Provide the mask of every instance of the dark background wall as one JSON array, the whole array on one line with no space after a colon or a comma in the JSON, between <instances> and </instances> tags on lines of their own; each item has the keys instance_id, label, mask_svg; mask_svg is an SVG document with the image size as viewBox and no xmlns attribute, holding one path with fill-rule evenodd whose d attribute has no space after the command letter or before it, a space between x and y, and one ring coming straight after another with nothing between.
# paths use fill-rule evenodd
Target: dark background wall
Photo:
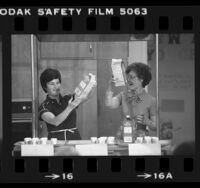
<instances>
[{"instance_id":1,"label":"dark background wall","mask_svg":"<svg viewBox=\"0 0 200 188\"><path fill-rule=\"evenodd\" d=\"M1 152L2 146L1 148L3 133L2 135L3 129L2 129L3 127L3 122L2 118L3 120L2 110L3 106L2 108L2 41L0 37L0 155L2 151Z\"/></svg>"}]
</instances>

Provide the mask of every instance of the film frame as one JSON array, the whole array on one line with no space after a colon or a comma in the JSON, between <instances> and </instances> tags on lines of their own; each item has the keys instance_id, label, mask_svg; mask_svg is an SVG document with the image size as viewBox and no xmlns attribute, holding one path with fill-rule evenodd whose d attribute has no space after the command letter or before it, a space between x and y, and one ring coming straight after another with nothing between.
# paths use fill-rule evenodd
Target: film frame
<instances>
[{"instance_id":1,"label":"film frame","mask_svg":"<svg viewBox=\"0 0 200 188\"><path fill-rule=\"evenodd\" d=\"M86 10L90 7L81 7L83 16L72 16L65 20L64 17L50 16L40 17L35 14L29 17L23 16L10 16L0 17L0 21L5 25L0 30L2 38L2 67L3 85L2 89L3 93L3 127L2 156L0 168L0 181L3 182L92 182L183 182L199 182L200 164L198 147L200 142L198 134L200 130L197 125L199 121L198 113L199 95L199 91L198 87L200 79L198 75L199 66L197 62L199 61L198 52L200 48L199 20L200 20L198 13L199 7L146 7L149 13L147 16L120 16L118 13L120 7L113 7L116 13L114 16L88 16ZM147 157L143 156L139 157L125 156L103 157L79 157L75 156L71 157L12 157L10 153L12 150L12 145L9 140L11 136L11 132L5 125L11 125L11 64L12 60L11 45L11 35L14 34L106 34L143 33L193 33L195 36L195 120L195 156L181 156ZM152 177L146 179L137 177L138 174L146 174L152 174ZM61 176L55 179L43 177L48 174L58 174ZM37 8L31 8L32 12L36 12ZM66 27L65 22L70 24ZM173 179L169 178L172 173ZM106 8L104 7L96 7L99 8Z\"/></svg>"}]
</instances>

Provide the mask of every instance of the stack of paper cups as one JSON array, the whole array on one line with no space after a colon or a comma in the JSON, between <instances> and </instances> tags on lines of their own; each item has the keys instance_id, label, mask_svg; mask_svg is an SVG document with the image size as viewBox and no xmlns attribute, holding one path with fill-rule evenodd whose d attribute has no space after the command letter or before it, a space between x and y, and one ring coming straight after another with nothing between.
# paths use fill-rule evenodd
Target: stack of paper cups
<instances>
[{"instance_id":1,"label":"stack of paper cups","mask_svg":"<svg viewBox=\"0 0 200 188\"><path fill-rule=\"evenodd\" d=\"M107 143L110 144L114 144L115 140L115 137L108 137L107 139Z\"/></svg>"},{"instance_id":2,"label":"stack of paper cups","mask_svg":"<svg viewBox=\"0 0 200 188\"><path fill-rule=\"evenodd\" d=\"M151 144L151 137L149 136L145 136L144 139L145 143L147 144Z\"/></svg>"},{"instance_id":3,"label":"stack of paper cups","mask_svg":"<svg viewBox=\"0 0 200 188\"><path fill-rule=\"evenodd\" d=\"M32 144L38 144L39 142L39 138L38 137L34 137L33 139L32 137Z\"/></svg>"},{"instance_id":4,"label":"stack of paper cups","mask_svg":"<svg viewBox=\"0 0 200 188\"><path fill-rule=\"evenodd\" d=\"M97 137L91 137L91 142L93 143L97 143Z\"/></svg>"},{"instance_id":5,"label":"stack of paper cups","mask_svg":"<svg viewBox=\"0 0 200 188\"><path fill-rule=\"evenodd\" d=\"M51 138L51 142L53 145L57 144L57 138Z\"/></svg>"},{"instance_id":6,"label":"stack of paper cups","mask_svg":"<svg viewBox=\"0 0 200 188\"><path fill-rule=\"evenodd\" d=\"M32 144L32 138L28 137L24 138L24 144Z\"/></svg>"},{"instance_id":7,"label":"stack of paper cups","mask_svg":"<svg viewBox=\"0 0 200 188\"><path fill-rule=\"evenodd\" d=\"M42 137L41 139L40 137L41 144L47 144L47 139L48 141L47 137Z\"/></svg>"},{"instance_id":8,"label":"stack of paper cups","mask_svg":"<svg viewBox=\"0 0 200 188\"><path fill-rule=\"evenodd\" d=\"M156 142L157 144L159 140L158 137L151 137L151 142L156 144Z\"/></svg>"},{"instance_id":9,"label":"stack of paper cups","mask_svg":"<svg viewBox=\"0 0 200 188\"><path fill-rule=\"evenodd\" d=\"M100 137L99 139L98 137L98 142L101 144L105 144L107 141L107 137Z\"/></svg>"},{"instance_id":10,"label":"stack of paper cups","mask_svg":"<svg viewBox=\"0 0 200 188\"><path fill-rule=\"evenodd\" d=\"M143 137L137 137L137 138L136 142L142 144L143 142Z\"/></svg>"}]
</instances>

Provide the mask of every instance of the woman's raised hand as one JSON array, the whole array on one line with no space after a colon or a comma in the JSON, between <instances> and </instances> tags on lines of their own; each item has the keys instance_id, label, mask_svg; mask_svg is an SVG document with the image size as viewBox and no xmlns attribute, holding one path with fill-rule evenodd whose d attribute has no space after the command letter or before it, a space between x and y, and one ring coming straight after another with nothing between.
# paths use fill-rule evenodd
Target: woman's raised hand
<instances>
[{"instance_id":1,"label":"woman's raised hand","mask_svg":"<svg viewBox=\"0 0 200 188\"><path fill-rule=\"evenodd\" d=\"M74 101L73 99L73 95L69 101L68 105L73 109L74 109L79 106L80 102L81 104L81 99L77 97L75 97Z\"/></svg>"},{"instance_id":2,"label":"woman's raised hand","mask_svg":"<svg viewBox=\"0 0 200 188\"><path fill-rule=\"evenodd\" d=\"M112 76L108 83L109 84L109 88L108 89L112 91L115 85L116 79L115 81L113 74Z\"/></svg>"}]
</instances>

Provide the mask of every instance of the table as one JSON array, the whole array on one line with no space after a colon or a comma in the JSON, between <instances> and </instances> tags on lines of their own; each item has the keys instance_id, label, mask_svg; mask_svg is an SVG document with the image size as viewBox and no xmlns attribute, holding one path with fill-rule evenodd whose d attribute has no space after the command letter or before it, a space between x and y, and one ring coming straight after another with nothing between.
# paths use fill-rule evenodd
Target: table
<instances>
[{"instance_id":1,"label":"table","mask_svg":"<svg viewBox=\"0 0 200 188\"><path fill-rule=\"evenodd\" d=\"M76 145L87 144L91 144L91 141L89 140L73 140L65 142L64 140L59 140L57 144L54 147L54 156L79 156L79 152L78 154L75 148ZM120 144L119 143L117 144L108 144L108 156L128 156L128 144L124 143ZM21 146L22 142L18 142L16 143L15 143L12 154L14 156L21 156ZM163 155L169 155L170 153L170 147L169 145L166 147L161 147L162 156Z\"/></svg>"}]
</instances>

